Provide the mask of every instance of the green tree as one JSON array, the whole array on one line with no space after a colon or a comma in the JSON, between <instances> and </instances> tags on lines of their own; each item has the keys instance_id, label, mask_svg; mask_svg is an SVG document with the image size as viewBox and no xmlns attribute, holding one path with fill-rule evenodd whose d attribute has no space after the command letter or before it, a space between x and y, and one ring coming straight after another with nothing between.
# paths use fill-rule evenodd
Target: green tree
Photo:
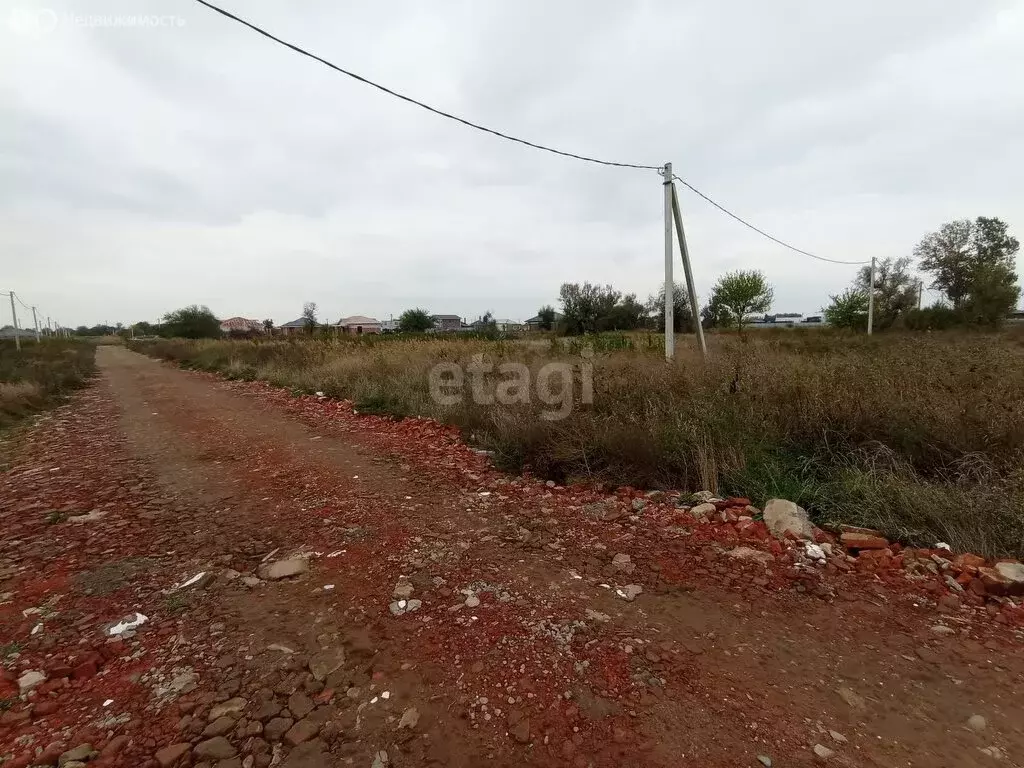
<instances>
[{"instance_id":1,"label":"green tree","mask_svg":"<svg viewBox=\"0 0 1024 768\"><path fill-rule=\"evenodd\" d=\"M556 318L556 312L553 306L549 305L545 305L538 310L538 316L540 320L540 328L543 330L549 331L554 329Z\"/></svg>"},{"instance_id":2,"label":"green tree","mask_svg":"<svg viewBox=\"0 0 1024 768\"><path fill-rule=\"evenodd\" d=\"M692 331L692 314L685 286L674 282L673 297L673 326L676 333ZM665 292L663 284L657 294L648 297L647 308L648 312L655 320L657 330L664 331L665 323Z\"/></svg>"},{"instance_id":3,"label":"green tree","mask_svg":"<svg viewBox=\"0 0 1024 768\"><path fill-rule=\"evenodd\" d=\"M910 273L911 261L908 257L882 259L876 262L875 277L873 329L883 330L892 327L898 319L917 306L917 279ZM860 269L854 282L854 289L868 295L871 283L871 266L865 266Z\"/></svg>"},{"instance_id":4,"label":"green tree","mask_svg":"<svg viewBox=\"0 0 1024 768\"><path fill-rule=\"evenodd\" d=\"M264 330L268 335L273 332L274 324L272 319L263 319L262 324Z\"/></svg>"},{"instance_id":5,"label":"green tree","mask_svg":"<svg viewBox=\"0 0 1024 768\"><path fill-rule=\"evenodd\" d=\"M711 304L727 312L730 320L742 332L747 316L753 313L765 313L770 309L773 298L773 289L767 282L762 272L755 270L740 270L727 273L719 279L712 292Z\"/></svg>"},{"instance_id":6,"label":"green tree","mask_svg":"<svg viewBox=\"0 0 1024 768\"><path fill-rule=\"evenodd\" d=\"M216 338L221 337L220 322L207 306L191 305L163 315L159 332L166 337L175 337L196 339L203 338Z\"/></svg>"},{"instance_id":7,"label":"green tree","mask_svg":"<svg viewBox=\"0 0 1024 768\"><path fill-rule=\"evenodd\" d=\"M598 331L627 330L633 330L642 327L646 318L647 310L645 305L638 301L635 294L627 294L619 298L602 316L598 318L597 327Z\"/></svg>"},{"instance_id":8,"label":"green tree","mask_svg":"<svg viewBox=\"0 0 1024 768\"><path fill-rule=\"evenodd\" d=\"M569 335L578 335L597 332L606 326L615 306L623 296L610 285L600 286L587 282L582 284L574 283L564 283L560 289L560 301L562 305L563 325L565 332Z\"/></svg>"},{"instance_id":9,"label":"green tree","mask_svg":"<svg viewBox=\"0 0 1024 768\"><path fill-rule=\"evenodd\" d=\"M842 294L831 296L832 303L827 307L823 309L824 318L829 325L835 327L866 332L869 300L868 291L854 287L846 289Z\"/></svg>"},{"instance_id":10,"label":"green tree","mask_svg":"<svg viewBox=\"0 0 1024 768\"><path fill-rule=\"evenodd\" d=\"M302 318L304 322L306 332L312 335L318 324L316 315L317 311L317 306L316 302L306 302L303 306Z\"/></svg>"},{"instance_id":11,"label":"green tree","mask_svg":"<svg viewBox=\"0 0 1024 768\"><path fill-rule=\"evenodd\" d=\"M1008 233L1008 224L994 217L978 217L972 222L966 219L946 223L936 232L926 235L916 247L914 253L924 271L931 273L933 280L931 287L941 291L952 305L953 309L963 313L965 320L982 323L996 323L1013 309L1020 292L1016 278L1015 256L1019 249L1019 241Z\"/></svg>"},{"instance_id":12,"label":"green tree","mask_svg":"<svg viewBox=\"0 0 1024 768\"><path fill-rule=\"evenodd\" d=\"M399 316L398 327L401 332L411 333L416 332L424 332L433 327L433 321L429 313L426 309L418 308L413 308L405 311Z\"/></svg>"}]
</instances>

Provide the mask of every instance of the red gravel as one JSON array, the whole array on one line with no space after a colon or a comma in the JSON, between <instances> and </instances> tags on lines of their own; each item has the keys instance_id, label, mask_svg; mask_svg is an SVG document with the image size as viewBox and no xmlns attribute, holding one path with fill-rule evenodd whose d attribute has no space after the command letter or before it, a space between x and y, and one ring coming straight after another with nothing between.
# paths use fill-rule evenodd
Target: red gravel
<instances>
[{"instance_id":1,"label":"red gravel","mask_svg":"<svg viewBox=\"0 0 1024 768\"><path fill-rule=\"evenodd\" d=\"M829 764L855 766L980 766L1024 760L1020 609L1012 602L986 600L974 560L957 563L963 595L923 568L932 552L872 549L850 562L839 549L824 567L807 563L801 544L771 540L761 522L741 520L747 499L718 504L725 520L700 525L668 495L556 486L497 473L451 429L425 420L392 421L353 414L350 405L168 368L120 348L100 348L101 380L7 444L0 499L0 652L6 654L0 688L0 766L55 765L60 752L89 742L100 755L90 766L154 766L160 748L204 742L224 724L223 739L202 749L237 751L241 765L366 766L384 749L392 765L757 766L761 754L778 766L815 765L814 744L834 750ZM310 569L298 577L246 586L262 562L307 555ZM136 610L150 618L132 637L108 639L104 627ZM344 649L344 663L318 681L306 667L315 654ZM409 583L421 608L395 617L388 608L398 584ZM205 736L211 706L236 698L239 706ZM775 555L768 567L728 554L739 545ZM47 681L20 697L17 680L30 669L46 673ZM300 729L272 719L286 706L307 717ZM191 758L187 751L174 765L232 766L232 760ZM615 595L629 583L644 590L631 602ZM211 579L174 592L174 587L202 571ZM419 719L409 728L398 722L414 706ZM986 718L983 731L966 727L972 714ZM611 561L627 553L626 572ZM67 518L92 512L89 522Z\"/></svg>"}]
</instances>

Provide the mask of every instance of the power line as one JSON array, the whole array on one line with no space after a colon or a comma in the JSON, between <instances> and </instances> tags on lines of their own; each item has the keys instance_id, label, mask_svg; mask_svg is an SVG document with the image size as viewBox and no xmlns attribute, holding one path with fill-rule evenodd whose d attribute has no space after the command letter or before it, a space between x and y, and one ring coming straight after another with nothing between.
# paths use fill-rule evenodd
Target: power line
<instances>
[{"instance_id":1,"label":"power line","mask_svg":"<svg viewBox=\"0 0 1024 768\"><path fill-rule=\"evenodd\" d=\"M242 18L205 0L194 0L198 3L221 15L246 27L260 35L299 54L309 58L333 70L399 99L438 115L500 138L554 154L606 166L661 171L663 166L608 161L557 149L503 133L442 110L412 98L343 68L323 58L281 38ZM865 261L844 261L826 258L795 247L773 236L743 219L715 201L679 176L672 177L706 201L740 223L776 243L797 253L825 262L840 264L865 264Z\"/></svg>"},{"instance_id":2,"label":"power line","mask_svg":"<svg viewBox=\"0 0 1024 768\"><path fill-rule=\"evenodd\" d=\"M293 51L316 61L342 74L404 101L415 105L440 116L453 120L472 128L513 142L558 155L607 166L651 170L660 170L661 166L607 161L553 148L503 133L434 107L407 96L341 67L294 44L277 37L256 25L204 0L195 0L200 4L221 15L245 26L257 33Z\"/></svg>"},{"instance_id":3,"label":"power line","mask_svg":"<svg viewBox=\"0 0 1024 768\"><path fill-rule=\"evenodd\" d=\"M726 208L677 175L673 175L673 178L713 206L740 223L776 243L794 252L825 262L839 264L856 265L867 264L869 261L842 261L819 256L813 253L798 248L775 237L752 224Z\"/></svg>"}]
</instances>

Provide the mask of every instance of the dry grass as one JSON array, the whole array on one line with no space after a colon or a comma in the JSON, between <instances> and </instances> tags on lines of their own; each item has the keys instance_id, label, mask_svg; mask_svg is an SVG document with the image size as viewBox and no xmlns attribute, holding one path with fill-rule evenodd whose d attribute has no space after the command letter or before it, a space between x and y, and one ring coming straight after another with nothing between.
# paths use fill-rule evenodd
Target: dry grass
<instances>
[{"instance_id":1,"label":"dry grass","mask_svg":"<svg viewBox=\"0 0 1024 768\"><path fill-rule=\"evenodd\" d=\"M85 382L94 370L95 347L89 343L62 340L24 341L19 352L13 342L4 340L0 343L0 429L8 428L26 416L44 407Z\"/></svg>"},{"instance_id":2,"label":"dry grass","mask_svg":"<svg viewBox=\"0 0 1024 768\"><path fill-rule=\"evenodd\" d=\"M584 479L646 487L706 488L762 500L779 494L805 505L821 520L874 525L909 542L943 541L987 554L1024 553L1024 336L1009 334L894 334L868 338L838 335L816 329L809 332L758 332L747 337L713 336L711 362L705 364L683 338L675 364L661 360L658 339L641 336L596 338L593 405L578 404L564 421L540 420L538 404L477 406L468 396L456 406L440 406L430 398L427 373L437 361L466 362L476 353L494 362L520 361L534 371L554 357L580 366L579 342L492 342L472 340L213 342L156 341L143 345L152 354L240 378L259 378L303 392L321 391L354 400L360 409L394 415L427 415L460 425L473 442L496 451L499 461L512 471L527 467L544 476L562 480Z\"/></svg>"}]
</instances>

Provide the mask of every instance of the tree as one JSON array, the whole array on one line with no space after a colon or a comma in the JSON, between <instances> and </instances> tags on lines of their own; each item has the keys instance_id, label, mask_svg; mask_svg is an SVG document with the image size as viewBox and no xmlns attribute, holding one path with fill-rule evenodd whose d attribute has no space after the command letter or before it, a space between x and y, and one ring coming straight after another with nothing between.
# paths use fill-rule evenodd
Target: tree
<instances>
[{"instance_id":1,"label":"tree","mask_svg":"<svg viewBox=\"0 0 1024 768\"><path fill-rule=\"evenodd\" d=\"M307 333L312 334L317 326L318 323L316 318L317 306L316 302L306 302L303 307L302 317L304 321Z\"/></svg>"},{"instance_id":2,"label":"tree","mask_svg":"<svg viewBox=\"0 0 1024 768\"><path fill-rule=\"evenodd\" d=\"M773 298L773 289L767 282L762 272L755 270L739 270L727 273L719 279L712 292L711 304L716 305L716 311L724 310L741 332L747 316L752 313L764 313L770 309Z\"/></svg>"},{"instance_id":3,"label":"tree","mask_svg":"<svg viewBox=\"0 0 1024 768\"><path fill-rule=\"evenodd\" d=\"M610 285L600 286L587 282L581 285L577 283L564 283L559 290L565 331L568 335L577 335L597 332L604 329L605 321L621 298L621 294Z\"/></svg>"},{"instance_id":4,"label":"tree","mask_svg":"<svg viewBox=\"0 0 1024 768\"><path fill-rule=\"evenodd\" d=\"M266 319L261 322L264 330L268 335L273 333L274 324L272 319Z\"/></svg>"},{"instance_id":5,"label":"tree","mask_svg":"<svg viewBox=\"0 0 1024 768\"><path fill-rule=\"evenodd\" d=\"M429 313L426 309L418 308L405 310L399 317L398 327L401 332L411 333L416 332L424 332L432 328L434 324Z\"/></svg>"},{"instance_id":6,"label":"tree","mask_svg":"<svg viewBox=\"0 0 1024 768\"><path fill-rule=\"evenodd\" d=\"M1015 255L1019 249L1019 241L1008 233L1008 225L998 218L979 217L973 222L965 219L946 223L936 232L926 235L915 248L914 255L920 259L920 267L934 277L931 287L941 291L952 304L953 309L964 313L965 319L975 322L997 322L1013 309L1020 292L1017 282L1015 266Z\"/></svg>"},{"instance_id":7,"label":"tree","mask_svg":"<svg viewBox=\"0 0 1024 768\"><path fill-rule=\"evenodd\" d=\"M685 286L674 282L673 297L673 324L674 332L679 333L692 330L692 314ZM657 294L649 297L647 304L648 313L655 318L657 329L663 331L665 326L665 292L663 284Z\"/></svg>"},{"instance_id":8,"label":"tree","mask_svg":"<svg viewBox=\"0 0 1024 768\"><path fill-rule=\"evenodd\" d=\"M556 312L553 306L549 305L545 305L538 310L538 316L540 320L540 326L541 330L549 331L554 329L556 318Z\"/></svg>"},{"instance_id":9,"label":"tree","mask_svg":"<svg viewBox=\"0 0 1024 768\"><path fill-rule=\"evenodd\" d=\"M907 257L895 258L887 258L876 262L874 287L873 329L883 330L890 327L901 317L917 306L917 280L910 272L911 260ZM869 294L871 282L871 269L869 265L860 269L854 283L854 290L864 293L865 298Z\"/></svg>"},{"instance_id":10,"label":"tree","mask_svg":"<svg viewBox=\"0 0 1024 768\"><path fill-rule=\"evenodd\" d=\"M869 300L868 292L855 287L848 288L841 294L831 296L832 303L823 310L825 320L830 326L854 330L862 330L866 331Z\"/></svg>"},{"instance_id":11,"label":"tree","mask_svg":"<svg viewBox=\"0 0 1024 768\"><path fill-rule=\"evenodd\" d=\"M598 331L632 330L643 327L647 312L646 306L638 301L635 294L628 294L623 296L606 310L598 319L597 324Z\"/></svg>"},{"instance_id":12,"label":"tree","mask_svg":"<svg viewBox=\"0 0 1024 768\"><path fill-rule=\"evenodd\" d=\"M163 316L160 328L161 335L167 337L175 337L196 339L203 338L216 338L221 337L220 322L207 306L192 305L168 313Z\"/></svg>"}]
</instances>

